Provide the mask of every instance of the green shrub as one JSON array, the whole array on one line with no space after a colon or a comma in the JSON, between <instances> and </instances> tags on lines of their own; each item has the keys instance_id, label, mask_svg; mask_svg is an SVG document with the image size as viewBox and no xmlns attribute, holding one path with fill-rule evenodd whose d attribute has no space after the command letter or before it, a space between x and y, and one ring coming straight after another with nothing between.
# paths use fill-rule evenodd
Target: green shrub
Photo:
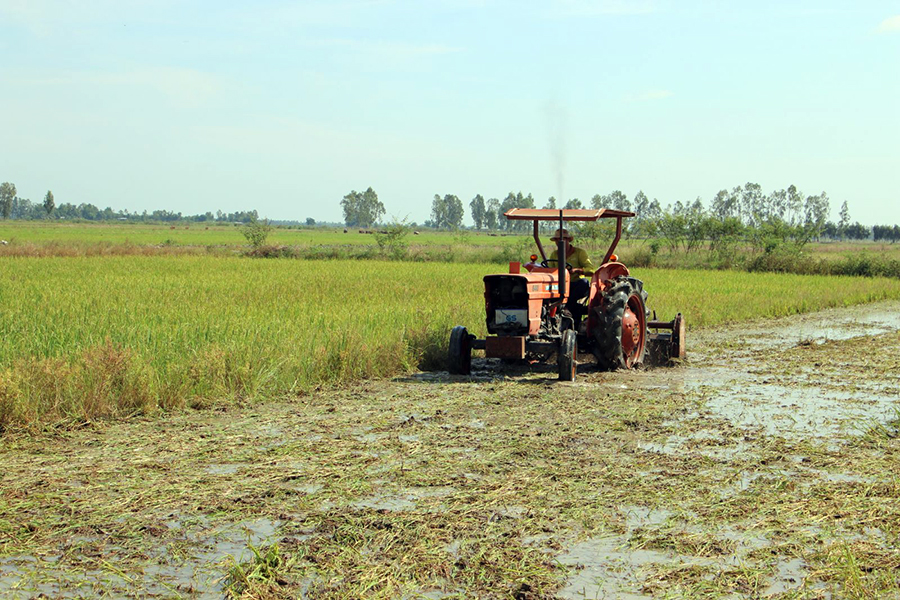
<instances>
[{"instance_id":1,"label":"green shrub","mask_svg":"<svg viewBox=\"0 0 900 600\"><path fill-rule=\"evenodd\" d=\"M268 238L273 228L267 218L261 221L253 217L247 224L243 226L241 232L253 250L257 250L266 244Z\"/></svg>"}]
</instances>

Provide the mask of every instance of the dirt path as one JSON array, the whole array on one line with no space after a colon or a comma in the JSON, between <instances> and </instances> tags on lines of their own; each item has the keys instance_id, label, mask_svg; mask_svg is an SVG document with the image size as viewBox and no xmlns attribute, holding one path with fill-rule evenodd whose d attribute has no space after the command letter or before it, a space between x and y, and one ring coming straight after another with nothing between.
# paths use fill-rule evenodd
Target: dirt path
<instances>
[{"instance_id":1,"label":"dirt path","mask_svg":"<svg viewBox=\"0 0 900 600\"><path fill-rule=\"evenodd\" d=\"M634 373L600 373L583 366L576 384L556 383L552 368L512 372L481 360L472 379L425 372L403 380L371 382L284 402L121 422L36 438L4 438L0 450L0 597L221 597L225 593L250 597L394 598L900 597L900 303L891 303L824 312L732 329L689 332L690 364Z\"/></svg>"}]
</instances>

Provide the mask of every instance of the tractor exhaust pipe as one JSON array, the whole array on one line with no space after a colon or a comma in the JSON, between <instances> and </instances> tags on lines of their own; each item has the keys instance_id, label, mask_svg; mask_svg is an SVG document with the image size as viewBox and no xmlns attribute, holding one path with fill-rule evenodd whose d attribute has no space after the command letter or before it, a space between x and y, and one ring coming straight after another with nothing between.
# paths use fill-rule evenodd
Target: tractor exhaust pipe
<instances>
[{"instance_id":1,"label":"tractor exhaust pipe","mask_svg":"<svg viewBox=\"0 0 900 600\"><path fill-rule=\"evenodd\" d=\"M560 304L563 304L568 295L566 275L566 247L567 241L563 233L564 226L563 213L562 208L559 212L559 238L557 242L558 281L558 285L560 296Z\"/></svg>"}]
</instances>

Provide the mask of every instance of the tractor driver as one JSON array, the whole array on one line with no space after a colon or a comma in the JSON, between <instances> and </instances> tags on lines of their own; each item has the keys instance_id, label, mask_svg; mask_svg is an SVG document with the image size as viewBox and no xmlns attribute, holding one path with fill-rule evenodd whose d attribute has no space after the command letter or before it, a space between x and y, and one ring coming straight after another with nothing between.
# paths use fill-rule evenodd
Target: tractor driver
<instances>
[{"instance_id":1,"label":"tractor driver","mask_svg":"<svg viewBox=\"0 0 900 600\"><path fill-rule=\"evenodd\" d=\"M551 239L554 243L563 238L567 243L566 263L572 266L569 270L571 279L569 287L569 297L567 301L567 307L575 319L575 323L577 328L585 311L584 306L578 302L588 296L590 288L590 278L596 269L585 250L572 245L573 237L567 229L557 229ZM553 250L548 262L551 266L555 267L557 263L557 250Z\"/></svg>"}]
</instances>

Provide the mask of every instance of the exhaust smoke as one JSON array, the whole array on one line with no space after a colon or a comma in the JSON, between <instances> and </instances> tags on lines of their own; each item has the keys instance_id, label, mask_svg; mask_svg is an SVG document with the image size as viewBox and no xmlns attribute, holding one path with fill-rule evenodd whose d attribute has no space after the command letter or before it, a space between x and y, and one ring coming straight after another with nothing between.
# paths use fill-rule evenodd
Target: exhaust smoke
<instances>
[{"instance_id":1,"label":"exhaust smoke","mask_svg":"<svg viewBox=\"0 0 900 600\"><path fill-rule=\"evenodd\" d=\"M562 105L550 99L545 105L544 111L547 124L548 138L548 146L550 151L551 167L556 179L556 197L560 203L564 203L564 183L566 164L567 121L568 115L567 110Z\"/></svg>"}]
</instances>

